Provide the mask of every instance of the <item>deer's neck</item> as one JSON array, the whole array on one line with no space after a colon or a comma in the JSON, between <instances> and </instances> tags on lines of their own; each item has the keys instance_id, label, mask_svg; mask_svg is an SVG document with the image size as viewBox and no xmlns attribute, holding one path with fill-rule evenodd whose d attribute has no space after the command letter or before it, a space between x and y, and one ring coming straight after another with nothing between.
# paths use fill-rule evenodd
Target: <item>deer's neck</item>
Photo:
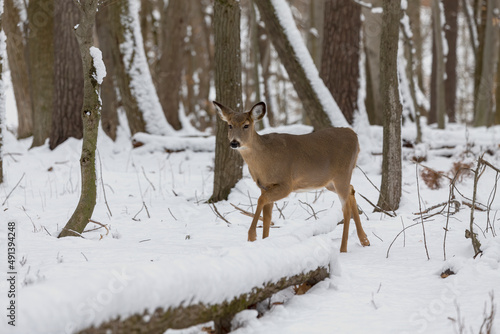
<instances>
[{"instance_id":1,"label":"deer's neck","mask_svg":"<svg viewBox=\"0 0 500 334\"><path fill-rule=\"evenodd\" d=\"M250 165L253 160L258 156L261 155L265 147L264 145L263 138L259 134L255 133L253 138L251 142L244 148L246 149L239 150L240 153L247 164Z\"/></svg>"}]
</instances>

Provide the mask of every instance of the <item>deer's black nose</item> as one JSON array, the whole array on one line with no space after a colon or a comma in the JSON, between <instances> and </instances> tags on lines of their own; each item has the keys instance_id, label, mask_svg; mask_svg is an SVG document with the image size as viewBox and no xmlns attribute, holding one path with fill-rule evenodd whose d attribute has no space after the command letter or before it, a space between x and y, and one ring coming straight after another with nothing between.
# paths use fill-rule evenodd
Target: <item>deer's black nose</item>
<instances>
[{"instance_id":1,"label":"deer's black nose","mask_svg":"<svg viewBox=\"0 0 500 334\"><path fill-rule=\"evenodd\" d=\"M230 143L230 147L234 149L236 149L240 147L240 143L236 140L232 140Z\"/></svg>"}]
</instances>

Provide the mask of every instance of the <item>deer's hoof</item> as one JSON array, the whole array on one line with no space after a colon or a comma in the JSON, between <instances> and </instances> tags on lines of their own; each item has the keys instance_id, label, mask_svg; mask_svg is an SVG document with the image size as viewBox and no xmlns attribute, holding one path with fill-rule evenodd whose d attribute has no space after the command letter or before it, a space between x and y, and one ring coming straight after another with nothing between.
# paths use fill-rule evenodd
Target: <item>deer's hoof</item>
<instances>
[{"instance_id":1,"label":"deer's hoof","mask_svg":"<svg viewBox=\"0 0 500 334\"><path fill-rule=\"evenodd\" d=\"M256 239L256 234L251 234L249 233L248 237L248 241L251 242L255 241Z\"/></svg>"},{"instance_id":2,"label":"deer's hoof","mask_svg":"<svg viewBox=\"0 0 500 334\"><path fill-rule=\"evenodd\" d=\"M368 237L363 237L365 238L360 239L361 244L363 247L370 246L370 242L369 241L367 238Z\"/></svg>"}]
</instances>

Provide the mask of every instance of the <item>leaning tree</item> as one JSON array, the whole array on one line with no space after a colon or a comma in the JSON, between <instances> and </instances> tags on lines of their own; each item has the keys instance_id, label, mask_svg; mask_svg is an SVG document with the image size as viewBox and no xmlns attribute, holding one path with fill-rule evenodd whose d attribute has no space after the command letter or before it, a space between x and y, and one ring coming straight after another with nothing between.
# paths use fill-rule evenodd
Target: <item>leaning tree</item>
<instances>
[{"instance_id":1,"label":"leaning tree","mask_svg":"<svg viewBox=\"0 0 500 334\"><path fill-rule=\"evenodd\" d=\"M72 236L77 236L81 234L88 223L95 207L97 190L96 183L95 154L96 150L98 129L100 117L101 103L99 95L100 84L105 73L103 66L101 52L96 48L92 46L93 40L93 32L95 24L95 17L97 10L98 0L81 0L76 2L80 12L80 22L75 31L79 46L82 61L84 77L84 96L81 114L83 125L83 135L82 152L80 160L81 172L81 193L79 202L73 214L59 235L59 237Z\"/></svg>"}]
</instances>

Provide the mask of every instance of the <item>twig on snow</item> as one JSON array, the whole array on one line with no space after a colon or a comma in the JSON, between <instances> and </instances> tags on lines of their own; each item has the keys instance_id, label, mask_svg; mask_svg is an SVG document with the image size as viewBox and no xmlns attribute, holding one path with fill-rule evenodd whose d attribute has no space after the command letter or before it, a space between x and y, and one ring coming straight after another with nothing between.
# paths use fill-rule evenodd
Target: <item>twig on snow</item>
<instances>
[{"instance_id":1,"label":"twig on snow","mask_svg":"<svg viewBox=\"0 0 500 334\"><path fill-rule=\"evenodd\" d=\"M3 202L2 205L3 206L11 195L16 188L17 188L24 177L25 175L25 173L23 173L23 174L12 190L11 190Z\"/></svg>"},{"instance_id":2,"label":"twig on snow","mask_svg":"<svg viewBox=\"0 0 500 334\"><path fill-rule=\"evenodd\" d=\"M419 188L418 166L418 164L416 164L416 165L416 178L417 192L419 203L419 210L421 213L420 218L421 216L421 221L423 233L424 245L428 261L430 259L427 246L425 229L423 217L422 212L421 204L421 200Z\"/></svg>"}]
</instances>

